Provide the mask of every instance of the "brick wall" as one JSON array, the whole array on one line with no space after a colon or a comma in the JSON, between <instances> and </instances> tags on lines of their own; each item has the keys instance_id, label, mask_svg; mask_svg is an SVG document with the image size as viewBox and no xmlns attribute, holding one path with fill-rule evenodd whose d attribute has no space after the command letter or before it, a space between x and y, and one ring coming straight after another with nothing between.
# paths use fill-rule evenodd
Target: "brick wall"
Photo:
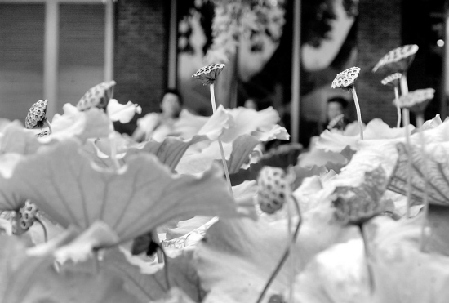
<instances>
[{"instance_id":1,"label":"brick wall","mask_svg":"<svg viewBox=\"0 0 449 303\"><path fill-rule=\"evenodd\" d=\"M358 61L358 65L361 69L361 73L358 80L357 89L362 113L363 121L367 122L374 118L379 117L391 126L395 125L397 119L396 112L396 108L391 104L394 98L394 94L392 88L383 86L380 82L384 75L376 74L371 73L371 70L380 58L385 55L388 51L402 44L402 23L401 16L402 0L378 0L374 1L366 0L360 0L359 4Z\"/></svg>"},{"instance_id":2,"label":"brick wall","mask_svg":"<svg viewBox=\"0 0 449 303\"><path fill-rule=\"evenodd\" d=\"M166 86L167 78L167 64L169 21L169 0L121 0L116 3L115 10L115 38L114 61L114 79L117 83L113 96L123 103L129 100L140 105L144 113L157 110L161 95Z\"/></svg>"}]
</instances>

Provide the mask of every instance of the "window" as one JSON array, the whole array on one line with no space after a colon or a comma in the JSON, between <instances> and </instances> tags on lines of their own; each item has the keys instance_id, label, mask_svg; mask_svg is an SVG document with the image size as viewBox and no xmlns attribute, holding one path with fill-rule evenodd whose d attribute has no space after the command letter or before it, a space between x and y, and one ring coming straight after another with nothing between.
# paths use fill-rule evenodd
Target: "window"
<instances>
[{"instance_id":1,"label":"window","mask_svg":"<svg viewBox=\"0 0 449 303\"><path fill-rule=\"evenodd\" d=\"M0 0L0 118L24 120L30 106L39 99L49 99L47 114L50 119L57 113L62 113L62 106L66 103L76 104L81 97L89 88L102 81L112 80L113 40L113 0L104 1L100 0Z\"/></svg>"}]
</instances>

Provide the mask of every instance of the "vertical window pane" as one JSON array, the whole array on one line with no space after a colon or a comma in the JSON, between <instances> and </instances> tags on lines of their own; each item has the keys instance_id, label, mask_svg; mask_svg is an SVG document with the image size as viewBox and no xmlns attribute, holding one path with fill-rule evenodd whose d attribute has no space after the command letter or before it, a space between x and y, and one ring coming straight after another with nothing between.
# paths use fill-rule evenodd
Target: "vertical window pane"
<instances>
[{"instance_id":1,"label":"vertical window pane","mask_svg":"<svg viewBox=\"0 0 449 303\"><path fill-rule=\"evenodd\" d=\"M43 92L43 63L45 12L45 5L37 3L30 4L6 3L0 3L0 118L19 119L23 122L27 114L29 108L33 103L42 98Z\"/></svg>"},{"instance_id":2,"label":"vertical window pane","mask_svg":"<svg viewBox=\"0 0 449 303\"><path fill-rule=\"evenodd\" d=\"M103 4L78 4L60 3L60 10L59 71L58 113L62 111L62 106L66 103L76 104L85 92L91 87L103 81L104 77L104 17L105 13Z\"/></svg>"}]
</instances>

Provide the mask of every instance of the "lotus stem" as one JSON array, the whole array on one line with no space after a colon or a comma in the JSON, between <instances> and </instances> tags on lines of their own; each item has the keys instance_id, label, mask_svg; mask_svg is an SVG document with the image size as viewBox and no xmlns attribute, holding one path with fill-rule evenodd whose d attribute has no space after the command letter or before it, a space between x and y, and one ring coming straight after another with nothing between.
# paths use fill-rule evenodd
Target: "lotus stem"
<instances>
[{"instance_id":1,"label":"lotus stem","mask_svg":"<svg viewBox=\"0 0 449 303\"><path fill-rule=\"evenodd\" d=\"M213 112L214 113L215 113L217 108L216 101L214 85L213 83L211 84L210 84L211 100L211 104Z\"/></svg>"},{"instance_id":2,"label":"lotus stem","mask_svg":"<svg viewBox=\"0 0 449 303\"><path fill-rule=\"evenodd\" d=\"M403 120L403 124L405 128L406 135L407 157L408 155L407 164L407 218L411 218L411 194L412 188L411 184L412 172L411 147L410 133L409 129L410 121L410 114L408 109L404 108L402 111ZM400 80L401 93L404 95L408 94L407 74L404 71Z\"/></svg>"},{"instance_id":3,"label":"lotus stem","mask_svg":"<svg viewBox=\"0 0 449 303\"><path fill-rule=\"evenodd\" d=\"M370 293L373 293L375 289L375 281L373 272L370 261L371 261L371 252L369 248L368 241L368 240L364 232L363 225L363 223L361 223L357 225L361 234L362 240L363 242L366 259L367 268L368 282Z\"/></svg>"},{"instance_id":4,"label":"lotus stem","mask_svg":"<svg viewBox=\"0 0 449 303\"><path fill-rule=\"evenodd\" d=\"M117 171L119 171L120 167L120 165L117 158L117 148L115 144L114 143L114 135L113 137L114 131L112 120L109 120L110 124L110 131L109 135L110 145L110 154L111 160L113 164Z\"/></svg>"},{"instance_id":5,"label":"lotus stem","mask_svg":"<svg viewBox=\"0 0 449 303\"><path fill-rule=\"evenodd\" d=\"M291 258L291 273L290 278L289 297L288 302L293 302L293 297L295 280L296 276L296 255L292 253ZM292 247L295 247L296 242L296 238L292 232L292 218L293 216L291 207L290 203L287 203L287 208L289 221L288 228L288 235L291 240L289 243L290 247L290 252ZM298 209L299 209L299 207L298 203L295 198L291 193L291 192L292 191L287 189L285 194L287 194L292 197L292 200L295 200L294 204L295 203ZM299 210L298 212L298 217L299 215ZM285 196L288 197L287 195ZM299 221L299 216L298 219Z\"/></svg>"},{"instance_id":6,"label":"lotus stem","mask_svg":"<svg viewBox=\"0 0 449 303\"><path fill-rule=\"evenodd\" d=\"M351 90L352 92L353 98L355 105L357 113L358 122L360 134L360 139L363 140L363 126L361 112L358 100L358 98L355 87L354 86Z\"/></svg>"},{"instance_id":7,"label":"lotus stem","mask_svg":"<svg viewBox=\"0 0 449 303\"><path fill-rule=\"evenodd\" d=\"M46 118L46 123L49 129L49 133L51 134L52 132L52 128L50 123Z\"/></svg>"},{"instance_id":8,"label":"lotus stem","mask_svg":"<svg viewBox=\"0 0 449 303\"><path fill-rule=\"evenodd\" d=\"M153 231L152 233L151 231L151 236L154 242L158 244L162 243L161 242L158 235L157 231ZM157 257L158 263L163 263L163 253L160 248L159 250L158 248L156 255L157 253Z\"/></svg>"},{"instance_id":9,"label":"lotus stem","mask_svg":"<svg viewBox=\"0 0 449 303\"><path fill-rule=\"evenodd\" d=\"M228 183L229 191L232 195L233 194L232 185L230 180L230 176L224 153L224 151L222 143L220 139L218 137L218 142L220 150L221 160L222 158L222 163L227 182ZM211 100L211 104L213 112L214 113L215 113L217 108L216 104L215 95L214 83L210 84Z\"/></svg>"},{"instance_id":10,"label":"lotus stem","mask_svg":"<svg viewBox=\"0 0 449 303\"><path fill-rule=\"evenodd\" d=\"M422 129L424 122L424 118L423 113L417 114L417 124L421 146L421 155L423 160L424 174L424 215L421 226L420 243L420 248L421 252L424 252L426 243L426 235L425 231L427 226L428 220L429 205L428 192L428 180L427 176L429 171L428 166L425 149L425 140L424 135Z\"/></svg>"},{"instance_id":11,"label":"lotus stem","mask_svg":"<svg viewBox=\"0 0 449 303\"><path fill-rule=\"evenodd\" d=\"M400 128L401 118L402 120L401 113L401 109L398 103L399 95L399 89L396 85L394 88L395 99L396 101L397 114L398 116L397 124L397 128Z\"/></svg>"},{"instance_id":12,"label":"lotus stem","mask_svg":"<svg viewBox=\"0 0 449 303\"><path fill-rule=\"evenodd\" d=\"M43 231L44 237L44 242L47 243L48 241L48 234L47 229L41 220L37 217L35 217L35 221L40 224L41 227Z\"/></svg>"},{"instance_id":13,"label":"lotus stem","mask_svg":"<svg viewBox=\"0 0 449 303\"><path fill-rule=\"evenodd\" d=\"M289 254L290 256L291 248L291 242L296 241L297 236L298 236L301 224L302 219L301 221L300 209L299 204L295 198L293 197L292 201L293 200L298 216L298 222L295 229L293 236L289 242L290 242L286 250L282 256L281 259L271 275L270 276L262 291L259 296L258 301L257 299L256 303L261 303L267 292L270 286L271 285L286 261L287 261Z\"/></svg>"},{"instance_id":14,"label":"lotus stem","mask_svg":"<svg viewBox=\"0 0 449 303\"><path fill-rule=\"evenodd\" d=\"M163 248L161 246L159 250L162 252L164 265L165 278L166 280L167 290L168 292L171 288L171 285L169 277L168 262L168 257Z\"/></svg>"}]
</instances>

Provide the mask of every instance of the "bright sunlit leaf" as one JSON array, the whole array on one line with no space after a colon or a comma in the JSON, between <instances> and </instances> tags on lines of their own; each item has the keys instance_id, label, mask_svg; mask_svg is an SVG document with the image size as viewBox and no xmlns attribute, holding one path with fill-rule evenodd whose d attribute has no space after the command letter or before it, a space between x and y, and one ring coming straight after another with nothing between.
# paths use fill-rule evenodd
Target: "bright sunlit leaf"
<instances>
[{"instance_id":1,"label":"bright sunlit leaf","mask_svg":"<svg viewBox=\"0 0 449 303\"><path fill-rule=\"evenodd\" d=\"M232 174L237 172L241 169L243 164L250 161L250 155L258 144L259 144L259 140L249 135L245 135L238 138L233 142L232 152L230 156L229 160L227 164L228 165L229 173Z\"/></svg>"},{"instance_id":2,"label":"bright sunlit leaf","mask_svg":"<svg viewBox=\"0 0 449 303\"><path fill-rule=\"evenodd\" d=\"M264 218L256 222L245 219L221 220L214 224L208 231L205 242L198 249L198 268L200 277L206 291L210 291L211 295L217 292L226 294L236 302L255 302L259 293L280 259L287 245L287 220L274 221L270 223ZM295 246L292 253L296 255L296 273L300 272L316 254L333 244L353 236L357 230L351 228L343 227L332 223L330 208L323 208L303 215L300 232ZM289 276L293 273L290 258L286 263L273 283L267 297L271 294L285 291L288 286Z\"/></svg>"},{"instance_id":3,"label":"bright sunlit leaf","mask_svg":"<svg viewBox=\"0 0 449 303\"><path fill-rule=\"evenodd\" d=\"M183 140L176 138L165 138L162 142L154 141L149 141L136 145L129 147L128 152L129 155L134 154L144 153L153 154L157 156L160 162L166 165L173 170L174 170L183 156L189 147L201 141L206 139L206 137L195 136L189 140Z\"/></svg>"},{"instance_id":4,"label":"bright sunlit leaf","mask_svg":"<svg viewBox=\"0 0 449 303\"><path fill-rule=\"evenodd\" d=\"M50 136L44 137L40 141L45 142L53 139L62 140L69 139L76 137L83 141L91 138L108 137L110 130L110 123L107 115L100 109L93 108L87 111L81 112L74 106L70 104L65 104L63 108L65 110L63 115L55 114L51 123L51 128L52 132Z\"/></svg>"},{"instance_id":5,"label":"bright sunlit leaf","mask_svg":"<svg viewBox=\"0 0 449 303\"><path fill-rule=\"evenodd\" d=\"M116 99L110 99L108 104L107 111L109 116L112 121L118 121L122 123L129 123L134 116L141 113L141 107L138 105L134 104L130 101L127 102L127 104L123 105L119 103Z\"/></svg>"}]
</instances>

